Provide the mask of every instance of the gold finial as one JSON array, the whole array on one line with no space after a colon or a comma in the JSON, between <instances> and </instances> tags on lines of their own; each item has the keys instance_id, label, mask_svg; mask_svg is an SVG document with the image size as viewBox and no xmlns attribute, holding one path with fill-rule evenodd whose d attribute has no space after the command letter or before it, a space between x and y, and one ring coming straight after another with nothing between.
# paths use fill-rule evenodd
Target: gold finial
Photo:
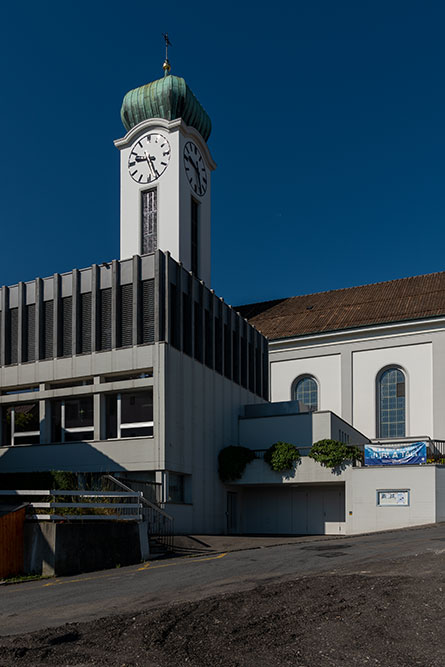
<instances>
[{"instance_id":1,"label":"gold finial","mask_svg":"<svg viewBox=\"0 0 445 667\"><path fill-rule=\"evenodd\" d=\"M172 45L168 37L168 33L163 33L163 36L165 41L166 51L165 60L163 64L164 76L166 76L170 73L171 67L168 58L168 47Z\"/></svg>"}]
</instances>

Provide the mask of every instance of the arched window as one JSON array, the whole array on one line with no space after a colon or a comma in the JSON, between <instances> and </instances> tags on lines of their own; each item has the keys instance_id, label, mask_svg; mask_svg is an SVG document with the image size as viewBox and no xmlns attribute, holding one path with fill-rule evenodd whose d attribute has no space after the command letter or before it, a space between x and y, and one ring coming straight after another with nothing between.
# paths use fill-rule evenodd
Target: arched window
<instances>
[{"instance_id":1,"label":"arched window","mask_svg":"<svg viewBox=\"0 0 445 667\"><path fill-rule=\"evenodd\" d=\"M314 411L318 410L318 385L314 378L310 377L304 377L298 380L294 386L294 400L298 400L300 403L300 410L305 412L308 411Z\"/></svg>"},{"instance_id":2,"label":"arched window","mask_svg":"<svg viewBox=\"0 0 445 667\"><path fill-rule=\"evenodd\" d=\"M405 407L405 377L403 372L397 368L388 368L381 373L378 379L378 385L377 389L378 397L378 436L384 438L390 438L405 437L406 410Z\"/></svg>"}]
</instances>

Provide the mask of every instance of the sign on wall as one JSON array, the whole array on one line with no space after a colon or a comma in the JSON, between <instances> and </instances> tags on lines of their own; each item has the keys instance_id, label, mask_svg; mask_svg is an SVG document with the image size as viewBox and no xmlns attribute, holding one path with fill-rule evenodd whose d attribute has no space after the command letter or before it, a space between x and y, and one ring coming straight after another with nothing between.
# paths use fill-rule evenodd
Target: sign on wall
<instances>
[{"instance_id":1,"label":"sign on wall","mask_svg":"<svg viewBox=\"0 0 445 667\"><path fill-rule=\"evenodd\" d=\"M377 506L409 506L409 490L396 490L387 490L377 491Z\"/></svg>"},{"instance_id":2,"label":"sign on wall","mask_svg":"<svg viewBox=\"0 0 445 667\"><path fill-rule=\"evenodd\" d=\"M417 464L426 463L427 457L427 446L426 442L417 442L417 443L395 447L385 447L374 445L365 445L365 458L364 462L365 466L380 465L386 465Z\"/></svg>"}]
</instances>

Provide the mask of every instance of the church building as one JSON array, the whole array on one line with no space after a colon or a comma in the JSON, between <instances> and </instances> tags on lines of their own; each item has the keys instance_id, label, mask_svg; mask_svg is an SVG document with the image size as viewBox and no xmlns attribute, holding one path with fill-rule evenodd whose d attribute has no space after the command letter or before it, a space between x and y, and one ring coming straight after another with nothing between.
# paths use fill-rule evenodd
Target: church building
<instances>
[{"instance_id":1,"label":"church building","mask_svg":"<svg viewBox=\"0 0 445 667\"><path fill-rule=\"evenodd\" d=\"M327 469L307 456L312 444L325 437L360 446L378 442L390 445L424 440L437 455L445 441L445 272L232 308L211 290L211 175L216 166L207 144L211 129L210 118L183 78L172 75L166 59L163 78L126 93L120 113L126 134L114 143L120 154L120 259L1 288L0 301L0 473L11 473L62 470L84 473L111 473L131 484L132 479L157 485L159 505L174 518L177 533L320 533L347 534L445 520L445 468L437 464L368 468L350 463L337 470ZM218 476L218 453L229 445L242 445L256 453L241 478L224 484ZM303 455L295 469L278 474L264 462L264 451L277 441L293 443ZM392 493L402 500L395 506L378 501Z\"/></svg>"}]
</instances>

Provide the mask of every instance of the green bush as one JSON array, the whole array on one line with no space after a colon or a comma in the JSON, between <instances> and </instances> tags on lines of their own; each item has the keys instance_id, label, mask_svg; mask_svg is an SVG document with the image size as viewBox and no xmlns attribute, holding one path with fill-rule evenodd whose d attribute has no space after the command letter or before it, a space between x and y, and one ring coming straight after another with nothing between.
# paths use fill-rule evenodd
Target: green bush
<instances>
[{"instance_id":1,"label":"green bush","mask_svg":"<svg viewBox=\"0 0 445 667\"><path fill-rule=\"evenodd\" d=\"M329 439L325 439L314 443L308 456L317 461L322 465L326 467L333 468L339 467L348 461L362 460L362 452L358 447L348 445L339 441Z\"/></svg>"},{"instance_id":2,"label":"green bush","mask_svg":"<svg viewBox=\"0 0 445 667\"><path fill-rule=\"evenodd\" d=\"M246 465L254 459L255 455L253 451L247 448L240 446L228 446L220 451L218 457L218 471L220 479L224 482L230 482L241 478L244 472Z\"/></svg>"},{"instance_id":3,"label":"green bush","mask_svg":"<svg viewBox=\"0 0 445 667\"><path fill-rule=\"evenodd\" d=\"M266 452L264 458L265 462L268 463L272 470L279 472L291 469L295 463L299 461L301 457L298 449L295 445L280 441L272 445Z\"/></svg>"}]
</instances>

